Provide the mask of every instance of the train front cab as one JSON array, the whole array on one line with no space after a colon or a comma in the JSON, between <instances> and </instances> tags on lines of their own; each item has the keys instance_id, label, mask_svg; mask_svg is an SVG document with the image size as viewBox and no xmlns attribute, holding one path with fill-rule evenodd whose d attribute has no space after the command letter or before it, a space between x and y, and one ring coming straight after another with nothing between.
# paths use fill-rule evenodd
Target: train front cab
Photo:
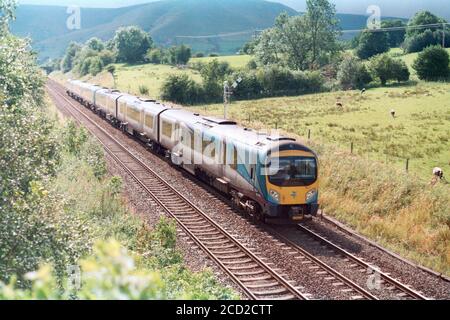
<instances>
[{"instance_id":1,"label":"train front cab","mask_svg":"<svg viewBox=\"0 0 450 320\"><path fill-rule=\"evenodd\" d=\"M266 168L266 175L262 178L265 182L266 200L264 207L264 214L268 220L287 219L295 222L303 219L307 216L313 216L317 214L319 208L318 199L319 192L318 171L318 162L317 157L313 152L306 148L295 143L289 143L281 146L279 150L269 154L268 164Z\"/></svg>"}]
</instances>

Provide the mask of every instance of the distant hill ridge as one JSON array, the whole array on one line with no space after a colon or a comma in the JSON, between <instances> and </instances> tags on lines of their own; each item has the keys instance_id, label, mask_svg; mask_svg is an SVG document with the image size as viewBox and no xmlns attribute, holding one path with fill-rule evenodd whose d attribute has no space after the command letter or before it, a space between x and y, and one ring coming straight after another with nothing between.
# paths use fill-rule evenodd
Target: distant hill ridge
<instances>
[{"instance_id":1,"label":"distant hill ridge","mask_svg":"<svg viewBox=\"0 0 450 320\"><path fill-rule=\"evenodd\" d=\"M66 28L66 21L69 15L66 13L67 7L50 6L20 5L17 11L17 18L12 27L13 32L21 36L30 36L33 40L33 48L39 52L40 59L44 60L61 56L67 46L71 41L84 42L92 37L98 37L104 40L110 39L118 28L123 26L136 25L150 33L156 43L163 45L169 45L185 43L193 47L194 51L215 52L223 54L233 54L247 41L251 38L252 34L241 34L230 37L199 39L179 38L175 36L200 36L231 33L249 30L265 29L272 26L275 19L282 11L295 16L298 12L282 4L260 0L166 0L135 6L111 9L81 8L81 29L72 31ZM339 14L342 29L358 29L365 26L368 17L360 15L353 15Z\"/></svg>"}]
</instances>

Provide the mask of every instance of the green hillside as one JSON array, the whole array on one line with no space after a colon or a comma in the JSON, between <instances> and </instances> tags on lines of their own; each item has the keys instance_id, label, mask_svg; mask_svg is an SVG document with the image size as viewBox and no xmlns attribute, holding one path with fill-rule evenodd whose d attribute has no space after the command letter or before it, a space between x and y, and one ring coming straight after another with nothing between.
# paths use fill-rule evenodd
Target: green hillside
<instances>
[{"instance_id":1,"label":"green hillside","mask_svg":"<svg viewBox=\"0 0 450 320\"><path fill-rule=\"evenodd\" d=\"M280 13L285 11L292 15L299 14L294 10L281 4L259 0L165 0L142 5L113 9L103 9L85 8L81 10L81 30L70 31L66 27L66 20L68 16L65 7L21 5L18 9L16 21L12 24L12 31L19 36L30 36L33 41L33 48L39 53L40 59L44 60L61 56L70 41L83 42L94 36L106 40L111 38L120 26L136 25L149 32L158 44L166 46L184 43L191 46L195 51L216 52L223 54L233 54L246 42L252 37L254 31L264 29L272 26L275 19ZM339 14L342 29L359 29L365 26L367 17L361 15ZM228 36L216 37L204 37L211 35L224 35ZM348 38L353 34L344 33L343 37Z\"/></svg>"}]
</instances>

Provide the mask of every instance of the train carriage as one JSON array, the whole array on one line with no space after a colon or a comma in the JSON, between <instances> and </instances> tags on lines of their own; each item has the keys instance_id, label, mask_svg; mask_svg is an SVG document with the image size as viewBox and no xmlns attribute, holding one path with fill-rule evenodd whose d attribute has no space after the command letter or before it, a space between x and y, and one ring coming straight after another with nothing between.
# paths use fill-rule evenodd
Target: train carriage
<instances>
[{"instance_id":1,"label":"train carriage","mask_svg":"<svg viewBox=\"0 0 450 320\"><path fill-rule=\"evenodd\" d=\"M96 107L99 113L108 120L114 122L117 118L117 102L119 98L123 96L123 94L117 90L104 89L96 91L95 96L95 101Z\"/></svg>"},{"instance_id":2,"label":"train carriage","mask_svg":"<svg viewBox=\"0 0 450 320\"><path fill-rule=\"evenodd\" d=\"M100 111L109 118L115 117L123 130L139 138L158 151L169 157L172 163L183 168L231 197L233 204L260 219L288 219L296 221L307 215L315 215L318 210L318 159L314 152L294 139L275 135L270 135L238 126L235 122L218 118L206 117L177 108L171 108L152 100L143 100L133 96L105 89L78 81L71 81L68 85L68 94L86 105L95 104Z\"/></svg>"}]
</instances>

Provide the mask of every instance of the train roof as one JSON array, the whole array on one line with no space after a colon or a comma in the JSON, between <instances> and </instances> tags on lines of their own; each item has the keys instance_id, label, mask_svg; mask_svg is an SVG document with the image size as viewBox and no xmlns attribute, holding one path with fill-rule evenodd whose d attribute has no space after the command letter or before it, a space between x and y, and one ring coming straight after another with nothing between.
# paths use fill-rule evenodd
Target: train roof
<instances>
[{"instance_id":1,"label":"train roof","mask_svg":"<svg viewBox=\"0 0 450 320\"><path fill-rule=\"evenodd\" d=\"M125 94L119 98L119 101L124 102L128 105L137 109L151 110L152 112L156 112L158 113L170 108L170 107L160 103L155 100L149 99L145 99L134 96L127 94Z\"/></svg>"}]
</instances>

